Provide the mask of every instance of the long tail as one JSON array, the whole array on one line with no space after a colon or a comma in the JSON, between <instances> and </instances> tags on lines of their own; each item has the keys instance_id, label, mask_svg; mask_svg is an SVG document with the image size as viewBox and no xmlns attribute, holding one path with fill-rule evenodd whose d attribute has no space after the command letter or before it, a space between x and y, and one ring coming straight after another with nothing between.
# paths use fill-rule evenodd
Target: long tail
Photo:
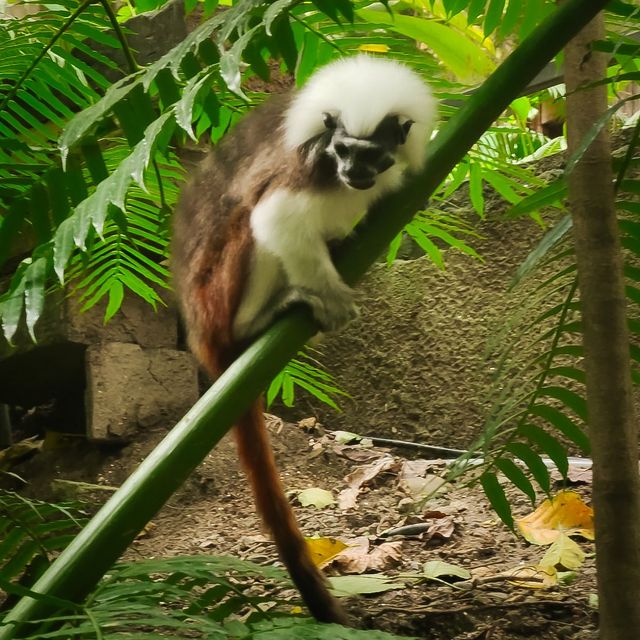
<instances>
[{"instance_id":1,"label":"long tail","mask_svg":"<svg viewBox=\"0 0 640 640\"><path fill-rule=\"evenodd\" d=\"M258 401L238 423L235 430L239 454L250 480L258 509L265 523L272 533L281 558L311 613L320 622L347 624L349 620L336 599L329 593L325 579L319 570L312 562L304 539L298 527L293 511L284 491L274 458L262 411L262 403Z\"/></svg>"},{"instance_id":2,"label":"long tail","mask_svg":"<svg viewBox=\"0 0 640 640\"><path fill-rule=\"evenodd\" d=\"M250 482L258 511L267 527L271 531L281 559L312 615L320 622L348 624L348 618L336 599L329 592L325 578L312 561L306 544L284 491L274 457L262 410L262 401L258 400L236 425L235 432L239 456ZM231 345L215 344L211 338L198 354L213 379L231 362L234 349Z\"/></svg>"}]
</instances>

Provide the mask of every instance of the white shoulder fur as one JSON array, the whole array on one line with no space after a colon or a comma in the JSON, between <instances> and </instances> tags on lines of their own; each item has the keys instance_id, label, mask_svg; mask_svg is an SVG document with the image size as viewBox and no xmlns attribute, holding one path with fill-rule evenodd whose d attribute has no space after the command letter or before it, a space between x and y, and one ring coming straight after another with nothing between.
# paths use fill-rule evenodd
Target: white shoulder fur
<instances>
[{"instance_id":1,"label":"white shoulder fur","mask_svg":"<svg viewBox=\"0 0 640 640\"><path fill-rule=\"evenodd\" d=\"M339 116L347 132L356 138L369 135L386 115L393 114L413 121L406 143L398 148L397 153L404 158L410 170L415 172L421 168L424 162L426 146L433 130L436 113L436 103L430 90L417 73L402 64L392 60L360 55L334 61L316 72L298 92L287 112L284 125L285 142L289 148L296 148L324 130L323 113L328 112Z\"/></svg>"}]
</instances>

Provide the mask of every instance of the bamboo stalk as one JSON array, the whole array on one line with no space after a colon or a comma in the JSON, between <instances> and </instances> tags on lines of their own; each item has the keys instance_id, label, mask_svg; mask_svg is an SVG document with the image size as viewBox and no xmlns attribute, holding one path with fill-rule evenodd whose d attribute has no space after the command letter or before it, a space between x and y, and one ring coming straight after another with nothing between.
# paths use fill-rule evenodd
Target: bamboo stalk
<instances>
[{"instance_id":1,"label":"bamboo stalk","mask_svg":"<svg viewBox=\"0 0 640 640\"><path fill-rule=\"evenodd\" d=\"M80 603L149 521L288 361L316 331L313 321L306 309L293 309L249 347L154 450L35 584L34 591ZM606 5L606 0L567 0L516 49L446 125L432 143L424 171L398 193L386 198L374 207L367 219L336 255L336 264L348 283L355 283L426 200L480 136L533 78L597 12ZM7 616L0 631L0 640L10 640L18 636L27 623L50 615L55 606L45 599L23 597Z\"/></svg>"}]
</instances>

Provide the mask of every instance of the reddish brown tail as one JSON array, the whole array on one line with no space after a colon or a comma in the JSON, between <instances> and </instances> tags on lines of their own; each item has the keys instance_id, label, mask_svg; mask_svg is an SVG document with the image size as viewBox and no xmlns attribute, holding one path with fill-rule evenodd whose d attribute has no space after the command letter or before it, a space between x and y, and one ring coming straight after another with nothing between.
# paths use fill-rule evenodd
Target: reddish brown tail
<instances>
[{"instance_id":1,"label":"reddish brown tail","mask_svg":"<svg viewBox=\"0 0 640 640\"><path fill-rule=\"evenodd\" d=\"M329 593L325 579L311 559L304 539L299 529L291 506L285 494L274 458L262 411L262 402L258 401L238 422L235 429L239 455L250 481L259 513L273 536L280 556L309 610L318 621L347 624L348 618L334 597ZM192 347L214 379L233 359L234 347L228 342L213 339L214 333L210 333L208 340L192 341ZM230 331L220 331L216 336L230 335Z\"/></svg>"},{"instance_id":2,"label":"reddish brown tail","mask_svg":"<svg viewBox=\"0 0 640 640\"><path fill-rule=\"evenodd\" d=\"M236 437L240 456L250 480L258 509L265 523L273 534L280 556L313 616L319 621L347 624L347 617L335 598L329 593L325 579L310 558L305 541L298 527L293 511L282 486L264 421L261 402L257 402L247 414L240 420L236 428Z\"/></svg>"}]
</instances>

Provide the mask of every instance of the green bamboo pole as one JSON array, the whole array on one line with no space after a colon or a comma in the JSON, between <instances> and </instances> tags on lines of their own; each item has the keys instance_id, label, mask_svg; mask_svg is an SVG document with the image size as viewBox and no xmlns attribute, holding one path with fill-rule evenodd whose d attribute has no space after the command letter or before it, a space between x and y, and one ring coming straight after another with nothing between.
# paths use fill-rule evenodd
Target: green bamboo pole
<instances>
[{"instance_id":1,"label":"green bamboo pole","mask_svg":"<svg viewBox=\"0 0 640 640\"><path fill-rule=\"evenodd\" d=\"M80 603L144 527L286 363L317 330L306 309L292 309L250 347L216 382L118 490L34 585L33 591ZM348 283L355 283L414 214L476 141L526 85L564 46L567 42L607 4L606 0L568 0L532 32L442 129L430 146L427 162L423 172L398 193L386 198L374 207L356 234L346 242L336 257L336 264ZM23 597L6 617L0 630L0 640L10 640L19 636L27 623L47 617L55 608L48 600Z\"/></svg>"}]
</instances>

